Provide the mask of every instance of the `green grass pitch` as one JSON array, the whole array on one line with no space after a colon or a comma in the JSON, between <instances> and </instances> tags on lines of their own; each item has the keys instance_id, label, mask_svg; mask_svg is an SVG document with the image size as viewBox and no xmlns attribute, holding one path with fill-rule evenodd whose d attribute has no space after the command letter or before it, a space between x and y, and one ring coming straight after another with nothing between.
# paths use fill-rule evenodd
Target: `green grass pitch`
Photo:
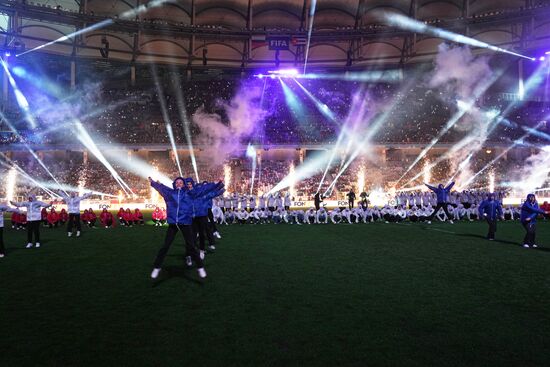
<instances>
[{"instance_id":1,"label":"green grass pitch","mask_svg":"<svg viewBox=\"0 0 550 367\"><path fill-rule=\"evenodd\" d=\"M518 246L524 234L519 223L499 223L496 242L485 241L486 224L470 223L424 225L420 224L314 225L256 225L221 227L222 239L215 254L206 255L207 280L200 281L195 270L184 267L182 237L178 237L167 258L159 280L150 280L151 264L167 230L149 225L131 228L85 229L82 238L67 238L65 229L41 229L43 248L25 249L25 232L5 228L4 237L8 250L7 258L0 259L0 366L498 366L550 366L550 224L540 221L538 232L539 249L524 249Z\"/></svg>"}]
</instances>

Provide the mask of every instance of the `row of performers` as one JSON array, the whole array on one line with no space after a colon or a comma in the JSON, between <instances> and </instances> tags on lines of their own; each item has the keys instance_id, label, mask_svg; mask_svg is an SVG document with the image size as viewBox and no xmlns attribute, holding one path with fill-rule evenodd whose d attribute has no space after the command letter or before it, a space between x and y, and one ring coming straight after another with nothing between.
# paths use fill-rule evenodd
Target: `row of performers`
<instances>
[{"instance_id":1,"label":"row of performers","mask_svg":"<svg viewBox=\"0 0 550 367\"><path fill-rule=\"evenodd\" d=\"M418 222L428 221L435 218L442 222L446 221L465 220L473 221L483 217L477 205L466 209L460 204L456 207L448 205L448 211L452 217L448 217L442 208L432 217L434 209L431 205L419 208L415 206L408 210L403 206L386 206L379 208L375 206L371 208L356 207L352 209L346 208L342 209L336 208L330 211L324 208L317 210L310 208L306 211L300 210L287 210L280 208L272 210L257 208L253 210L233 209L224 210L216 205L212 208L214 219L217 224L233 224L237 223L246 224L278 223L299 224L348 223L348 224L384 221L388 223L405 221ZM520 208L508 207L503 210L503 220L520 220Z\"/></svg>"},{"instance_id":2,"label":"row of performers","mask_svg":"<svg viewBox=\"0 0 550 367\"><path fill-rule=\"evenodd\" d=\"M116 222L115 218L111 212L106 209L103 210L98 217L92 208L86 209L80 216L80 220L89 227L95 227L99 218L99 224L107 228L113 227ZM53 208L49 210L42 208L41 213L41 222L45 227L54 228L65 225L69 220L69 215L64 208L59 213ZM131 226L134 224L144 224L143 215L138 208L133 211L129 208L125 209L121 208L116 216L120 225ZM22 229L27 227L27 215L25 211L17 210L13 210L11 217L11 227L14 229ZM159 222L163 221L162 212L159 218Z\"/></svg>"}]
</instances>

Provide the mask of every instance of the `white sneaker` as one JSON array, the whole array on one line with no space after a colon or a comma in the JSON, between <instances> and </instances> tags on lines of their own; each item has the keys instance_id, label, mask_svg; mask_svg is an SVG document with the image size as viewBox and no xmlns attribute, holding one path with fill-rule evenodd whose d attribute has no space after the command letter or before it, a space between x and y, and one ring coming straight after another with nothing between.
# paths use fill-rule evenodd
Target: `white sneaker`
<instances>
[{"instance_id":1,"label":"white sneaker","mask_svg":"<svg viewBox=\"0 0 550 367\"><path fill-rule=\"evenodd\" d=\"M27 250L28 248L32 248L33 246L33 244L32 243L28 243L26 246Z\"/></svg>"},{"instance_id":2,"label":"white sneaker","mask_svg":"<svg viewBox=\"0 0 550 367\"><path fill-rule=\"evenodd\" d=\"M187 256L186 259L186 265L190 267L191 265L192 267L192 260L190 256Z\"/></svg>"},{"instance_id":3,"label":"white sneaker","mask_svg":"<svg viewBox=\"0 0 550 367\"><path fill-rule=\"evenodd\" d=\"M1 253L0 254L0 258L4 258L5 254Z\"/></svg>"},{"instance_id":4,"label":"white sneaker","mask_svg":"<svg viewBox=\"0 0 550 367\"><path fill-rule=\"evenodd\" d=\"M535 244L532 245L533 248L537 248L539 246Z\"/></svg>"},{"instance_id":5,"label":"white sneaker","mask_svg":"<svg viewBox=\"0 0 550 367\"><path fill-rule=\"evenodd\" d=\"M450 225L451 224L454 224L453 220L449 220Z\"/></svg>"},{"instance_id":6,"label":"white sneaker","mask_svg":"<svg viewBox=\"0 0 550 367\"><path fill-rule=\"evenodd\" d=\"M68 237L71 237L72 236L72 232L68 232Z\"/></svg>"},{"instance_id":7,"label":"white sneaker","mask_svg":"<svg viewBox=\"0 0 550 367\"><path fill-rule=\"evenodd\" d=\"M215 231L217 232L214 232L214 236L219 239L221 239L221 234L220 236L219 232Z\"/></svg>"},{"instance_id":8,"label":"white sneaker","mask_svg":"<svg viewBox=\"0 0 550 367\"><path fill-rule=\"evenodd\" d=\"M202 278L206 278L207 275L205 269L203 268L199 268L197 269L199 277Z\"/></svg>"},{"instance_id":9,"label":"white sneaker","mask_svg":"<svg viewBox=\"0 0 550 367\"><path fill-rule=\"evenodd\" d=\"M200 251L199 255L201 260L204 260L205 256L205 252L204 250L200 250Z\"/></svg>"},{"instance_id":10,"label":"white sneaker","mask_svg":"<svg viewBox=\"0 0 550 367\"><path fill-rule=\"evenodd\" d=\"M431 224L431 221L427 221L427 224Z\"/></svg>"},{"instance_id":11,"label":"white sneaker","mask_svg":"<svg viewBox=\"0 0 550 367\"><path fill-rule=\"evenodd\" d=\"M108 228L108 226L105 226L105 228Z\"/></svg>"},{"instance_id":12,"label":"white sneaker","mask_svg":"<svg viewBox=\"0 0 550 367\"><path fill-rule=\"evenodd\" d=\"M531 247L527 244L523 244L524 249L525 248L528 248Z\"/></svg>"},{"instance_id":13,"label":"white sneaker","mask_svg":"<svg viewBox=\"0 0 550 367\"><path fill-rule=\"evenodd\" d=\"M80 237L80 233L81 235L80 231L77 231L76 236L76 237Z\"/></svg>"},{"instance_id":14,"label":"white sneaker","mask_svg":"<svg viewBox=\"0 0 550 367\"><path fill-rule=\"evenodd\" d=\"M40 247L40 243L38 241L35 245L36 248L39 248Z\"/></svg>"},{"instance_id":15,"label":"white sneaker","mask_svg":"<svg viewBox=\"0 0 550 367\"><path fill-rule=\"evenodd\" d=\"M217 248L213 245L209 245L211 246L208 246L208 249L213 251Z\"/></svg>"},{"instance_id":16,"label":"white sneaker","mask_svg":"<svg viewBox=\"0 0 550 367\"><path fill-rule=\"evenodd\" d=\"M152 279L156 279L157 278L159 274L161 269L160 268L156 268L152 270L151 277Z\"/></svg>"}]
</instances>

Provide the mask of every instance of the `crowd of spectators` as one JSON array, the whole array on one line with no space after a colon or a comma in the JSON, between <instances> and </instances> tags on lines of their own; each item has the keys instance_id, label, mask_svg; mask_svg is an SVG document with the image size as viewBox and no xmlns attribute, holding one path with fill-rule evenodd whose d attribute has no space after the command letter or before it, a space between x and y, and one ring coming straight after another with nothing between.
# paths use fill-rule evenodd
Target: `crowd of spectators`
<instances>
[{"instance_id":1,"label":"crowd of spectators","mask_svg":"<svg viewBox=\"0 0 550 367\"><path fill-rule=\"evenodd\" d=\"M225 80L187 81L175 86L171 82L161 83L164 98L159 98L159 91L156 87L124 88L117 89L98 87L92 91L84 89L76 92L75 102L61 105L52 104L52 109L69 108L77 110L87 129L109 143L134 144L169 144L169 138L166 130L164 117L168 118L173 126L176 143L185 145L184 124L188 124L192 137L196 139L202 128L192 117L198 112L216 115L218 120L227 126L234 124L225 107L240 93L247 93L253 87L262 88L262 93L250 101L251 105L244 108L257 108L263 111L264 117L258 121L253 133L240 136L241 142L267 145L280 144L323 144L335 142L344 123L354 119L349 115L354 95L367 100L368 118L360 123L366 127L384 112L384 123L372 139L377 143L425 143L434 138L457 110L456 102L445 100L440 93L422 84L405 88L399 83L384 83L368 84L352 81L326 80L306 80L300 81L306 89L312 91L317 101L312 101L294 82L286 81L288 93L284 93L277 79ZM10 144L22 141L33 143L63 144L74 139L71 129L43 131L43 127L58 124L58 114L46 112L35 116L41 127L37 130L29 130L25 117L16 107L4 114L18 127L19 136L10 132L6 123L0 123L0 144ZM488 137L489 141L500 142L521 137L526 131L523 127L536 127L544 133L550 132L545 121L550 113L550 106L545 102L520 103L508 115L508 121L502 122ZM470 132L476 133L486 121L475 121L466 117L441 137L440 142L455 142ZM495 93L478 104L488 111L503 111L511 102ZM334 120L318 109L324 104L333 112ZM540 142L542 136L530 136L533 141ZM298 103L292 104L291 98L297 99ZM294 97L287 95L294 92Z\"/></svg>"}]
</instances>

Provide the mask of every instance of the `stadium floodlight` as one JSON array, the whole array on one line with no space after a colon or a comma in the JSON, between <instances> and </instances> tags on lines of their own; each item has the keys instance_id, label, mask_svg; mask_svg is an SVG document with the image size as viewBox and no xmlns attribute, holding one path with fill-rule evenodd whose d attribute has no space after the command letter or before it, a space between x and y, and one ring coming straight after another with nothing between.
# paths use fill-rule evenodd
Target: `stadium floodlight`
<instances>
[{"instance_id":1,"label":"stadium floodlight","mask_svg":"<svg viewBox=\"0 0 550 367\"><path fill-rule=\"evenodd\" d=\"M352 72L348 71L344 73L311 73L301 74L297 72L294 75L291 70L290 74L266 73L253 74L253 76L262 79L272 78L270 79L281 78L308 79L319 80L336 80L347 81L370 82L382 82L395 83L403 80L403 71L398 69L392 69L390 70L376 70L356 72Z\"/></svg>"},{"instance_id":2,"label":"stadium floodlight","mask_svg":"<svg viewBox=\"0 0 550 367\"><path fill-rule=\"evenodd\" d=\"M315 73L299 74L294 77L300 79L333 80L374 82L398 82L403 80L403 71L398 69L390 69L388 70L376 70L356 72L352 72L348 71L344 73Z\"/></svg>"},{"instance_id":3,"label":"stadium floodlight","mask_svg":"<svg viewBox=\"0 0 550 367\"><path fill-rule=\"evenodd\" d=\"M298 75L299 73L300 72L296 69L277 69L279 70L274 70L268 71L269 76L270 75L274 75L278 77L294 77Z\"/></svg>"},{"instance_id":4,"label":"stadium floodlight","mask_svg":"<svg viewBox=\"0 0 550 367\"><path fill-rule=\"evenodd\" d=\"M41 49L57 43L66 41L70 39L89 32L104 28L115 23L115 19L107 19L95 24L94 24L82 29L63 36L51 41L16 55L18 57ZM175 3L177 0L153 0L145 4L143 4L117 15L115 18L122 19L134 19L138 15L145 12L149 9L162 6L167 3Z\"/></svg>"},{"instance_id":5,"label":"stadium floodlight","mask_svg":"<svg viewBox=\"0 0 550 367\"><path fill-rule=\"evenodd\" d=\"M535 60L535 58L516 53L488 43L456 33L442 29L430 26L425 23L394 12L381 11L379 13L381 18L389 25L412 32L426 34L439 38L445 39L453 42L486 49L511 55L531 60Z\"/></svg>"}]
</instances>

